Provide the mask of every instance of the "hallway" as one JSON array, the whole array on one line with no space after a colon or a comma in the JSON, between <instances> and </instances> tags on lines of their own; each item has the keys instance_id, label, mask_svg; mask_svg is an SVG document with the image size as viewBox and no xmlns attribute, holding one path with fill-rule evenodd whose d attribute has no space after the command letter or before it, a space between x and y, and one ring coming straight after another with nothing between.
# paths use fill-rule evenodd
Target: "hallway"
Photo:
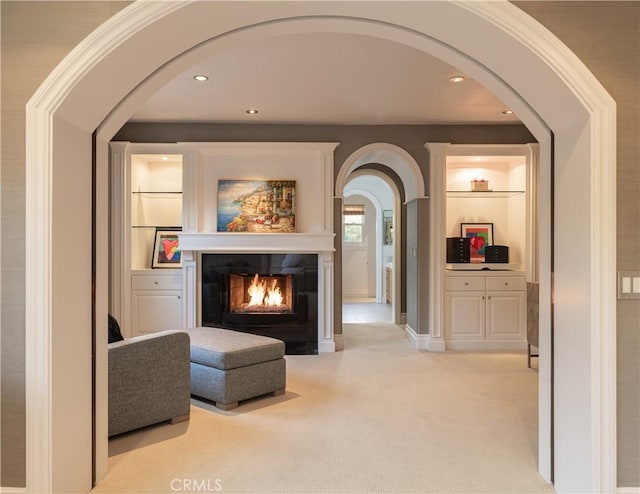
<instances>
[{"instance_id":1,"label":"hallway","mask_svg":"<svg viewBox=\"0 0 640 494\"><path fill-rule=\"evenodd\" d=\"M392 323L392 304L380 304L376 303L374 298L355 298L349 299L343 299L342 314L342 319L344 324L355 323L370 323L372 322L387 323Z\"/></svg>"}]
</instances>

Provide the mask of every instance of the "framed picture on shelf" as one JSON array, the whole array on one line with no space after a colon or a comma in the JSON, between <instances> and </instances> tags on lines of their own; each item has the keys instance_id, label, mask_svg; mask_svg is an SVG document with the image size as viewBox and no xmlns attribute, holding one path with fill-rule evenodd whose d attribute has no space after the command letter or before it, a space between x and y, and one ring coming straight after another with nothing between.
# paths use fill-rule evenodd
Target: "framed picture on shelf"
<instances>
[{"instance_id":1,"label":"framed picture on shelf","mask_svg":"<svg viewBox=\"0 0 640 494\"><path fill-rule=\"evenodd\" d=\"M493 223L461 223L461 237L465 238L469 238L470 244L470 261L473 263L481 263L485 261L485 247L488 245L493 245Z\"/></svg>"},{"instance_id":2,"label":"framed picture on shelf","mask_svg":"<svg viewBox=\"0 0 640 494\"><path fill-rule=\"evenodd\" d=\"M152 268L182 268L182 263L178 233L182 230L178 229L156 228L152 262Z\"/></svg>"}]
</instances>

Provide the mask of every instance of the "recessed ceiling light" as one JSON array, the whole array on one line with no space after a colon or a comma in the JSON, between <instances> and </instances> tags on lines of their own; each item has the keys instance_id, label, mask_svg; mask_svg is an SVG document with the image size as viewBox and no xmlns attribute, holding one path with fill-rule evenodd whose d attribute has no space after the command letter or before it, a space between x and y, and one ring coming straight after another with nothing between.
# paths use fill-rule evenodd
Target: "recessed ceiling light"
<instances>
[{"instance_id":1,"label":"recessed ceiling light","mask_svg":"<svg viewBox=\"0 0 640 494\"><path fill-rule=\"evenodd\" d=\"M209 79L208 76L204 75L195 75L193 78L197 81L201 82L206 81Z\"/></svg>"},{"instance_id":2,"label":"recessed ceiling light","mask_svg":"<svg viewBox=\"0 0 640 494\"><path fill-rule=\"evenodd\" d=\"M454 83L458 83L464 81L465 79L465 77L458 75L457 75L449 78L449 81Z\"/></svg>"},{"instance_id":3,"label":"recessed ceiling light","mask_svg":"<svg viewBox=\"0 0 640 494\"><path fill-rule=\"evenodd\" d=\"M254 115L259 113L260 112L256 109L247 109L246 112L247 114Z\"/></svg>"},{"instance_id":4,"label":"recessed ceiling light","mask_svg":"<svg viewBox=\"0 0 640 494\"><path fill-rule=\"evenodd\" d=\"M510 115L513 114L513 110L507 109L509 110L505 110L501 112L506 115Z\"/></svg>"}]
</instances>

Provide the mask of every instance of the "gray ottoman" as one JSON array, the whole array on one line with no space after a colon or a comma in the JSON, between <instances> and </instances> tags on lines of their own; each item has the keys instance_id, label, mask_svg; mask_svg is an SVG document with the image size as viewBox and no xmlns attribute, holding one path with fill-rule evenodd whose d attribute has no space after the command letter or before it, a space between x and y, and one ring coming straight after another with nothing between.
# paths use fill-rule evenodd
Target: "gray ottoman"
<instances>
[{"instance_id":1,"label":"gray ottoman","mask_svg":"<svg viewBox=\"0 0 640 494\"><path fill-rule=\"evenodd\" d=\"M270 393L277 395L284 393L286 385L286 362L284 358L285 346L283 341L272 338L218 328L201 327L183 330L190 335L191 394L215 402L216 407L225 410L236 408L240 401Z\"/></svg>"}]
</instances>

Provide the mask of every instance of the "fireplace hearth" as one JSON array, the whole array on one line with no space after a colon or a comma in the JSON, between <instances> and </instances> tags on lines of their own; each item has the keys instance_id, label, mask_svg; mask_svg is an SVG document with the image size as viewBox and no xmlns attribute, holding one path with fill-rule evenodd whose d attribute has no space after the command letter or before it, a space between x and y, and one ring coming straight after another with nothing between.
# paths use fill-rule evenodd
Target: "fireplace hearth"
<instances>
[{"instance_id":1,"label":"fireplace hearth","mask_svg":"<svg viewBox=\"0 0 640 494\"><path fill-rule=\"evenodd\" d=\"M202 258L202 325L229 329L281 339L285 344L287 354L318 354L318 256L314 254L214 254L203 253Z\"/></svg>"}]
</instances>

